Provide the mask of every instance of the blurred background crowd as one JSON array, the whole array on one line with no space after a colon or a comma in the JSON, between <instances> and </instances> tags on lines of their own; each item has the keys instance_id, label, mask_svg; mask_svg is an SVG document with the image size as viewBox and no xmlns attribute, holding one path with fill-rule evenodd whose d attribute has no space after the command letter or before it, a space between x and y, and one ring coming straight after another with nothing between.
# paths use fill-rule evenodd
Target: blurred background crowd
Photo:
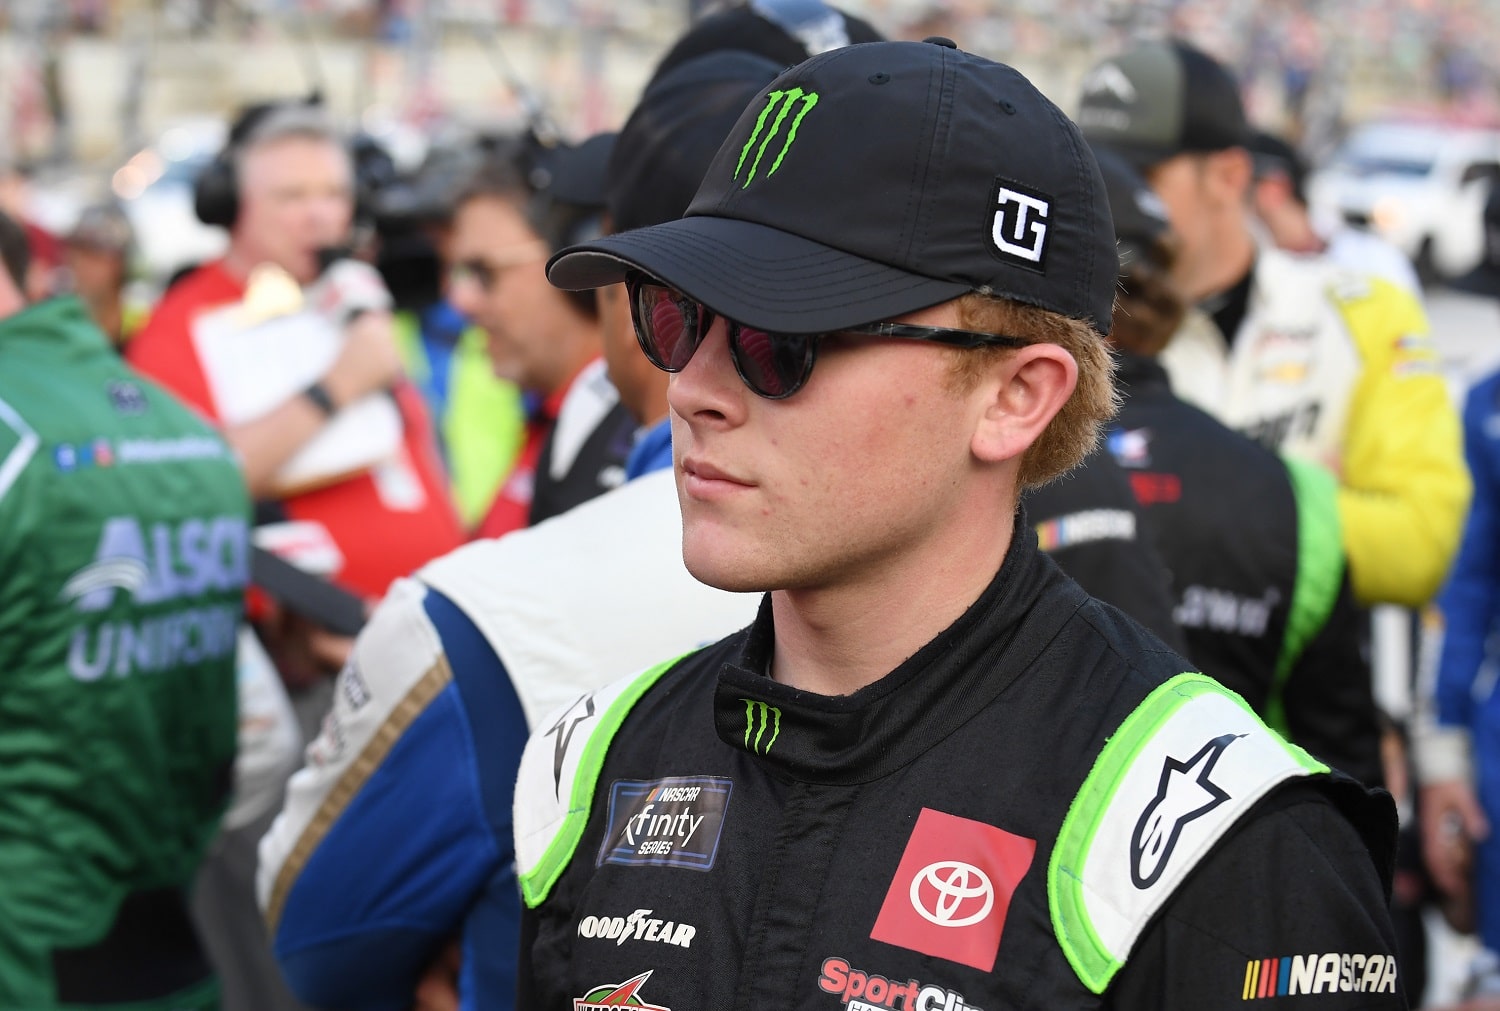
<instances>
[{"instance_id":1,"label":"blurred background crowd","mask_svg":"<svg viewBox=\"0 0 1500 1011\"><path fill-rule=\"evenodd\" d=\"M640 474L638 450L664 450L636 433L658 424L665 408L613 358L608 371L619 390L600 395L614 306L516 284L514 267L536 274L547 252L600 231L609 151L584 139L622 126L666 52L694 20L728 5L688 0L14 0L0 9L0 207L26 230L21 293L32 302L73 294L123 357L216 423L243 463L260 530L255 545L337 584L331 597L262 561L250 607L271 656L256 660L261 694L240 687L242 778L248 732L265 757L263 799L233 811L200 890L222 904L199 916L229 925L209 943L216 951L265 945L221 909L245 910L258 841L278 808L294 742L314 739L356 631L389 582L473 539L499 536L555 514ZM1415 271L1454 406L1500 359L1500 125L1500 0L1011 0L851 0L840 7L894 40L946 35L966 50L1016 65L1065 110L1074 112L1086 73L1102 58L1142 39L1176 36L1198 45L1233 73L1251 123L1282 138L1256 147L1256 199L1263 229L1294 250L1277 230L1277 209L1288 194L1323 235L1351 227L1384 239ZM251 164L255 151L282 141L316 146L329 128L353 158L352 206L311 211L303 227L330 256L298 267L298 250L277 250L276 173ZM1437 638L1401 615L1375 630L1374 696L1395 726L1413 717L1434 664ZM312 353L299 335L277 337L310 386L242 394L277 364L235 357L234 334L301 306L301 286L310 306L350 342ZM1474 920L1454 902L1427 904L1430 996L1441 1003L1500 972L1461 930ZM396 464L309 462L296 455L325 421L363 403L370 431L390 427L389 445L339 447L333 455L395 454ZM244 1008L291 1006L287 995L223 974ZM206 332L190 312L220 302L244 307ZM394 309L395 344L359 320ZM218 203L205 197L205 174L232 172ZM1385 780L1409 801L1401 758L1390 758ZM582 433L563 449L567 400ZM518 328L544 339L542 352L516 341ZM319 168L304 166L294 185L315 186ZM267 956L242 971L276 973ZM276 277L251 268L276 261Z\"/></svg>"},{"instance_id":2,"label":"blurred background crowd","mask_svg":"<svg viewBox=\"0 0 1500 1011\"><path fill-rule=\"evenodd\" d=\"M5 7L0 45L0 204L57 238L78 226L84 208L102 201L120 208L131 228L126 276L136 308L147 305L175 270L218 252L225 240L191 215L191 180L220 149L233 111L252 101L317 91L343 128L380 148L377 186L495 136L514 134L539 113L563 136L578 138L621 123L659 56L708 0L640 0L636 2L503 0L236 2L229 0L16 0ZM1500 18L1491 2L1188 0L1183 2L915 0L858 0L848 6L893 39L948 35L1014 64L1065 107L1092 60L1135 37L1170 34L1189 39L1235 70L1253 121L1290 137L1317 168L1330 168L1340 182L1310 188L1316 210L1365 216L1414 256L1438 256L1446 274L1461 274L1478 254L1477 209L1500 155L1500 103L1495 99ZM1358 128L1394 118L1428 124L1413 134ZM127 232L98 230L100 246L119 242ZM44 246L43 265L55 264L61 251ZM1364 178L1356 196L1340 173Z\"/></svg>"}]
</instances>

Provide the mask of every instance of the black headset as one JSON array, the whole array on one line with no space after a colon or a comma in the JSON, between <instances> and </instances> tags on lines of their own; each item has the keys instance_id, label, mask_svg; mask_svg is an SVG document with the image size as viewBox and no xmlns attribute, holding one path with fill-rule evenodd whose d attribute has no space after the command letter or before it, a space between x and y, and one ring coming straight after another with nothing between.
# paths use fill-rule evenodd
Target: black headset
<instances>
[{"instance_id":1,"label":"black headset","mask_svg":"<svg viewBox=\"0 0 1500 1011\"><path fill-rule=\"evenodd\" d=\"M300 106L317 107L322 105L321 93L315 91L303 99L255 103L242 110L231 127L224 148L199 174L194 185L194 211L199 220L205 224L231 228L237 219L239 208L238 183L235 162L239 152L250 135L275 112Z\"/></svg>"}]
</instances>

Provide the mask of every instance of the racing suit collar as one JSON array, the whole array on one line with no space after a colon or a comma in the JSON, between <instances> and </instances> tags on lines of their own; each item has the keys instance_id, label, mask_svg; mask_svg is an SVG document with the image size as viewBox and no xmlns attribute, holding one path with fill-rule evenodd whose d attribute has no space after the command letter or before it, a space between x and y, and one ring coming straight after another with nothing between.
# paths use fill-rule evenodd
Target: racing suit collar
<instances>
[{"instance_id":1,"label":"racing suit collar","mask_svg":"<svg viewBox=\"0 0 1500 1011\"><path fill-rule=\"evenodd\" d=\"M974 604L948 628L884 678L850 695L833 697L803 691L772 681L768 674L775 637L769 597L765 599L737 654L720 668L714 702L716 729L720 739L794 781L847 786L877 780L912 762L953 733L1013 683L1088 597L1037 549L1036 536L1022 509L1018 509L1012 543L996 576Z\"/></svg>"},{"instance_id":2,"label":"racing suit collar","mask_svg":"<svg viewBox=\"0 0 1500 1011\"><path fill-rule=\"evenodd\" d=\"M1151 392L1170 391L1170 382L1167 371L1156 358L1151 358L1119 350L1117 354L1116 386L1122 391Z\"/></svg>"}]
</instances>

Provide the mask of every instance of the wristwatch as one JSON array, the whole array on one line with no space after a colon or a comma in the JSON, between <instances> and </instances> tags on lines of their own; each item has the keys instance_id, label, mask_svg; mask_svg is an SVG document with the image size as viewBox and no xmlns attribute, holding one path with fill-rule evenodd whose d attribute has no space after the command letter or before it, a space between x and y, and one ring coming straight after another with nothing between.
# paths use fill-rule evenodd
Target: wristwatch
<instances>
[{"instance_id":1,"label":"wristwatch","mask_svg":"<svg viewBox=\"0 0 1500 1011\"><path fill-rule=\"evenodd\" d=\"M311 384L301 391L301 395L313 404L326 418L330 418L337 413L338 409L331 395L322 382L318 381Z\"/></svg>"}]
</instances>

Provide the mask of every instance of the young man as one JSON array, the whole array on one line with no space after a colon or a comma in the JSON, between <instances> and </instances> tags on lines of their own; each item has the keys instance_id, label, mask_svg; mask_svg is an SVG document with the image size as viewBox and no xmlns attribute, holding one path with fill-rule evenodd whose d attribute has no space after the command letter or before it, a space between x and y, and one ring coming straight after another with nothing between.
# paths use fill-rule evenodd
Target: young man
<instances>
[{"instance_id":1,"label":"young man","mask_svg":"<svg viewBox=\"0 0 1500 1011\"><path fill-rule=\"evenodd\" d=\"M1085 79L1078 121L1090 142L1117 150L1141 172L1164 202L1181 246L1172 278L1189 302L1199 304L1162 356L1177 394L1270 448L1324 466L1338 475L1341 528L1355 594L1361 603L1420 607L1434 596L1454 555L1470 488L1461 453L1459 423L1442 379L1423 310L1411 295L1388 282L1342 269L1325 255L1294 257L1258 243L1250 222L1251 157L1246 148L1249 131L1235 81L1223 67L1194 47L1171 40L1144 44L1100 64Z\"/></svg>"},{"instance_id":2,"label":"young man","mask_svg":"<svg viewBox=\"0 0 1500 1011\"><path fill-rule=\"evenodd\" d=\"M1115 610L1090 599L1041 555L1015 507L1020 488L1065 472L1089 449L1113 405L1106 343L1118 262L1103 187L1079 132L1017 72L934 41L861 45L815 57L785 72L751 103L720 150L684 219L565 250L549 267L553 283L576 288L627 280L642 345L667 370L685 561L693 575L720 588L770 591L752 628L581 700L527 745L516 792L516 862L526 904L520 1005L533 1009L652 1008L1208 1008L1266 993L1323 993L1323 1007L1404 1007L1379 877L1393 825L1390 807L1269 733L1245 707Z\"/></svg>"}]
</instances>

